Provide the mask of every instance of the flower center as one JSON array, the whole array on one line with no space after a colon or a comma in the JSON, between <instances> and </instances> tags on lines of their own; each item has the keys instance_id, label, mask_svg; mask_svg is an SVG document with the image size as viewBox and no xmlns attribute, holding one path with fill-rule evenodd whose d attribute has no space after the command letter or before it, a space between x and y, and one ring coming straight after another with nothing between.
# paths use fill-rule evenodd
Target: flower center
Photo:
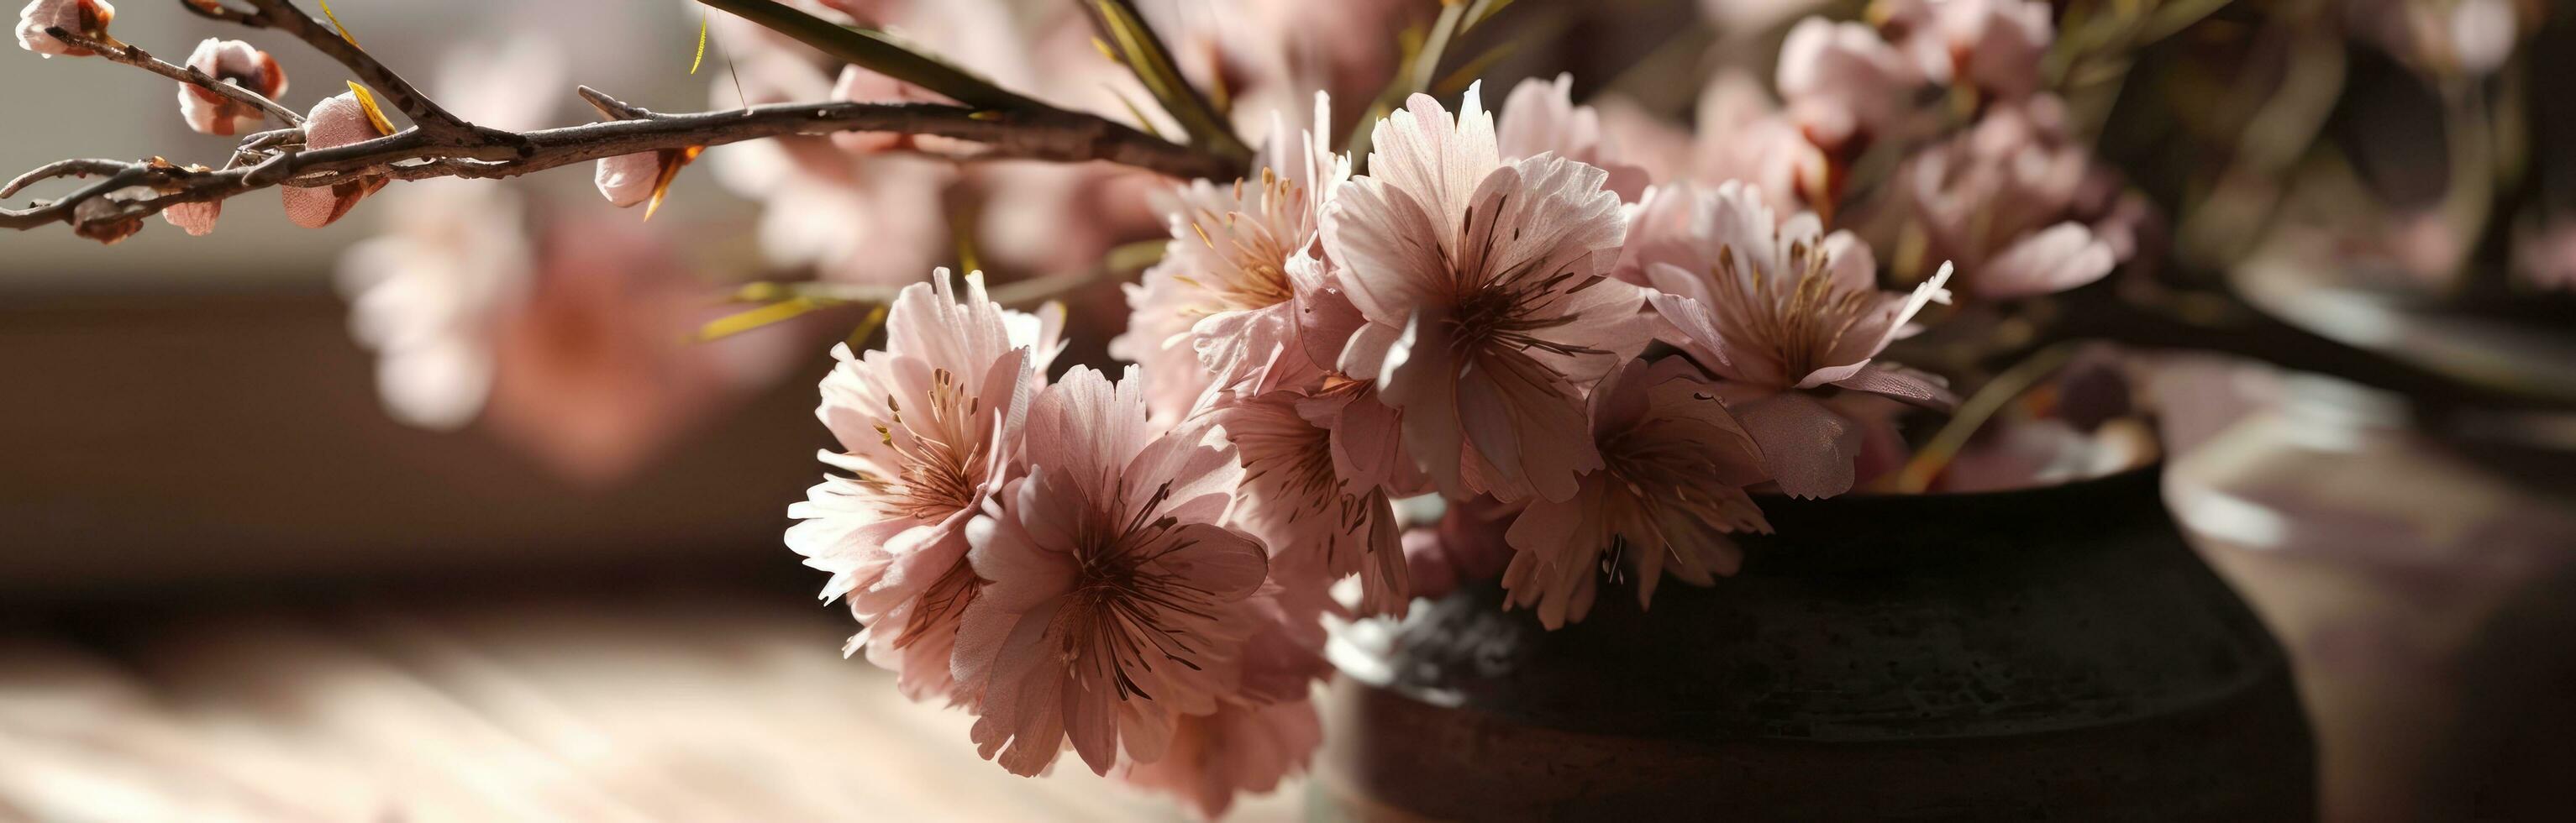
<instances>
[{"instance_id":1,"label":"flower center","mask_svg":"<svg viewBox=\"0 0 2576 823\"><path fill-rule=\"evenodd\" d=\"M1721 248L1713 279L1717 287L1713 290L1730 325L1741 333L1744 341L1769 354L1782 366L1785 379L1794 382L1824 365L1846 335L1872 312L1878 296L1874 290L1847 290L1837 287L1830 274L1831 256L1807 240L1790 243L1784 264L1794 275L1786 279L1751 270L1733 246Z\"/></svg>"},{"instance_id":2,"label":"flower center","mask_svg":"<svg viewBox=\"0 0 2576 823\"><path fill-rule=\"evenodd\" d=\"M1298 250L1299 228L1290 218L1305 213L1305 191L1295 183L1265 168L1258 192L1259 204L1251 211L1237 210L1221 213L1201 208L1190 214L1190 228L1219 259L1211 269L1178 278L1202 292L1206 301L1183 310L1195 318L1223 312L1264 308L1290 301L1294 290L1284 268L1289 257ZM1243 204L1245 180L1235 182L1234 203ZM1222 244L1209 232L1212 226L1225 238Z\"/></svg>"},{"instance_id":3,"label":"flower center","mask_svg":"<svg viewBox=\"0 0 2576 823\"><path fill-rule=\"evenodd\" d=\"M979 403L958 384L952 371L937 369L927 393L928 407L909 419L893 396L886 399L890 423L877 426L881 442L897 451L901 467L895 479L864 477L859 479L878 495L888 516L928 519L940 518L973 505L976 492L986 475L986 444L974 422ZM904 428L905 437L895 437L893 427Z\"/></svg>"}]
</instances>

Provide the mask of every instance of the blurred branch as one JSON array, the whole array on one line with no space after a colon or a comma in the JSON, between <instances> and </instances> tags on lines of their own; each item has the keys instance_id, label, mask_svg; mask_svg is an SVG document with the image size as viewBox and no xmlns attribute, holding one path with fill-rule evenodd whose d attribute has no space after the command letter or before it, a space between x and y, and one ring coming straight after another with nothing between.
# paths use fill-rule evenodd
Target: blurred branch
<instances>
[{"instance_id":1,"label":"blurred branch","mask_svg":"<svg viewBox=\"0 0 2576 823\"><path fill-rule=\"evenodd\" d=\"M152 161L79 160L48 164L39 176L104 176L108 178L57 200L24 209L0 209L0 228L25 229L62 222L84 235L112 241L131 233L140 219L175 204L217 201L250 191L277 186L329 186L360 179L501 178L636 152L716 145L790 134L868 131L929 134L982 143L985 157L1114 162L1181 177L1232 178L1241 170L1235 163L1155 138L1098 117L1049 108L1024 111L982 111L937 104L833 103L779 104L715 112L663 115L591 92L593 102L640 115L629 119L446 142L418 128L347 146L305 151L282 149L249 166L211 171Z\"/></svg>"},{"instance_id":2,"label":"blurred branch","mask_svg":"<svg viewBox=\"0 0 2576 823\"><path fill-rule=\"evenodd\" d=\"M951 63L911 50L880 31L842 26L772 0L696 0L703 5L732 14L795 39L834 58L953 99L966 106L995 109L1047 109L1045 104L1002 88Z\"/></svg>"},{"instance_id":3,"label":"blurred branch","mask_svg":"<svg viewBox=\"0 0 2576 823\"><path fill-rule=\"evenodd\" d=\"M58 40L96 52L98 56L117 63L134 66L208 91L260 109L288 125L299 125L304 121L302 116L263 95L234 83L221 80L193 67L176 65L161 60L131 44L96 40L60 27L48 27L44 33Z\"/></svg>"}]
</instances>

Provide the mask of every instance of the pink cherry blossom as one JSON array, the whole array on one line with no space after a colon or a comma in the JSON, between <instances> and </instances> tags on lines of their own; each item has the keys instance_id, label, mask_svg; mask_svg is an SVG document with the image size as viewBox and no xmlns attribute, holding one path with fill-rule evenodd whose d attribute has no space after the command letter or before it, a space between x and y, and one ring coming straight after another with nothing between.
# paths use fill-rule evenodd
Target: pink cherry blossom
<instances>
[{"instance_id":1,"label":"pink cherry blossom","mask_svg":"<svg viewBox=\"0 0 2576 823\"><path fill-rule=\"evenodd\" d=\"M1775 210L1792 211L1804 203L1820 202L1832 196L1828 188L1828 158L1759 82L1741 72L1727 71L1712 79L1699 98L1690 179L1712 186L1731 180L1741 181L1764 192Z\"/></svg>"},{"instance_id":2,"label":"pink cherry blossom","mask_svg":"<svg viewBox=\"0 0 2576 823\"><path fill-rule=\"evenodd\" d=\"M977 592L976 575L967 562L966 526L1010 477L1029 404L1057 347L1055 319L1020 315L990 301L979 273L967 275L962 299L944 268L928 282L905 287L886 318L886 349L855 356L846 344L835 347L836 368L822 381L818 414L846 451L821 453L821 459L851 476L829 476L788 512L801 522L786 531L786 542L812 566L834 574L821 593L825 599L846 596L854 615L868 627L850 642L877 664L899 672L899 687L915 698L951 693L950 654L959 620Z\"/></svg>"},{"instance_id":3,"label":"pink cherry blossom","mask_svg":"<svg viewBox=\"0 0 2576 823\"><path fill-rule=\"evenodd\" d=\"M1232 384L1262 375L1275 352L1304 357L1303 347L1294 343L1301 275L1310 282L1302 291L1317 289L1319 262L1313 256L1323 204L1350 174L1348 160L1331 152L1316 129L1328 128L1328 100L1316 97L1317 128L1294 133L1274 118L1273 132L1259 158L1257 177L1222 186L1200 179L1180 188L1168 201L1170 242L1165 258L1124 290L1133 311L1126 331L1109 343L1110 355L1142 364L1156 418L1177 421L1212 383Z\"/></svg>"},{"instance_id":4,"label":"pink cherry blossom","mask_svg":"<svg viewBox=\"0 0 2576 823\"><path fill-rule=\"evenodd\" d=\"M344 92L318 101L308 114L303 127L307 151L358 143L386 135L368 116L353 92ZM341 218L360 200L384 186L387 179L378 178L317 187L286 186L280 189L290 221L307 228L322 228Z\"/></svg>"},{"instance_id":5,"label":"pink cherry blossom","mask_svg":"<svg viewBox=\"0 0 2576 823\"><path fill-rule=\"evenodd\" d=\"M1638 288L1606 277L1624 227L1617 195L1602 189L1608 175L1595 167L1547 154L1503 165L1491 121L1471 88L1456 119L1427 95L1375 125L1369 175L1345 185L1326 215L1323 241L1350 299L1367 321L1340 354L1339 371L1375 383L1381 399L1402 412L1402 440L1416 463L1453 497L1482 489L1512 499L1533 493L1559 500L1575 494L1577 476L1601 465L1590 442L1562 435L1582 425L1581 387L1642 346Z\"/></svg>"},{"instance_id":6,"label":"pink cherry blossom","mask_svg":"<svg viewBox=\"0 0 2576 823\"><path fill-rule=\"evenodd\" d=\"M272 57L243 41L208 38L199 44L187 62L188 66L203 72L221 82L228 82L273 99L287 88L287 79L283 70ZM267 114L262 110L197 86L183 83L178 87L178 101L182 115L192 130L205 134L229 136L243 130L256 128Z\"/></svg>"},{"instance_id":7,"label":"pink cherry blossom","mask_svg":"<svg viewBox=\"0 0 2576 823\"><path fill-rule=\"evenodd\" d=\"M1635 202L1649 183L1646 169L1629 163L1604 131L1599 114L1592 107L1573 105L1571 94L1573 78L1570 73L1560 73L1552 83L1531 77L1517 85L1506 99L1497 124L1497 140L1500 156L1506 160L1519 160L1549 152L1568 159L1597 166L1609 172L1607 187L1625 202Z\"/></svg>"},{"instance_id":8,"label":"pink cherry blossom","mask_svg":"<svg viewBox=\"0 0 2576 823\"><path fill-rule=\"evenodd\" d=\"M2019 102L1994 105L1968 132L1915 153L1901 166L1899 181L1910 215L1925 234L1924 258L1955 261L1963 275L1965 292L1980 300L2003 300L2061 291L2099 280L2130 254L2143 212L2126 207L2138 198L2122 195L2117 175L2101 164L2068 131L2062 102L2044 93Z\"/></svg>"},{"instance_id":9,"label":"pink cherry blossom","mask_svg":"<svg viewBox=\"0 0 2576 823\"><path fill-rule=\"evenodd\" d=\"M663 162L663 152L646 151L603 158L596 163L595 184L605 199L618 208L628 208L649 201L659 181Z\"/></svg>"},{"instance_id":10,"label":"pink cherry blossom","mask_svg":"<svg viewBox=\"0 0 2576 823\"><path fill-rule=\"evenodd\" d=\"M1791 115L1810 139L1828 150L1850 152L1861 142L1886 134L1905 116L1914 91L1925 81L1919 69L1865 24L1809 18L1793 26L1782 45L1776 80Z\"/></svg>"},{"instance_id":11,"label":"pink cherry blossom","mask_svg":"<svg viewBox=\"0 0 2576 823\"><path fill-rule=\"evenodd\" d=\"M23 48L48 58L52 56L88 56L95 52L58 40L45 32L50 28L59 28L95 39L104 38L116 9L105 0L33 0L21 10L15 32L18 42Z\"/></svg>"},{"instance_id":12,"label":"pink cherry blossom","mask_svg":"<svg viewBox=\"0 0 2576 823\"><path fill-rule=\"evenodd\" d=\"M1244 485L1238 490L1235 523L1263 540L1274 556L1290 554L1312 555L1326 573L1324 582L1356 574L1362 583L1360 613L1402 615L1410 598L1398 538L1400 530L1387 489L1367 482L1351 483L1336 464L1332 430L1308 418L1308 395L1295 391L1275 391L1247 399L1234 400L1212 410L1211 417L1238 450L1247 471Z\"/></svg>"},{"instance_id":13,"label":"pink cherry blossom","mask_svg":"<svg viewBox=\"0 0 2576 823\"><path fill-rule=\"evenodd\" d=\"M2029 0L1945 0L1932 7L1931 31L1914 35L1927 40L1949 63L1942 75L1972 84L1985 93L2013 100L2032 94L2043 77L2041 61L2054 40L2054 10L2048 3Z\"/></svg>"},{"instance_id":14,"label":"pink cherry blossom","mask_svg":"<svg viewBox=\"0 0 2576 823\"><path fill-rule=\"evenodd\" d=\"M1291 701L1259 706L1228 703L1210 714L1183 717L1177 721L1168 750L1159 761L1122 766L1121 777L1132 785L1173 794L1205 819L1214 820L1227 813L1239 793L1272 791L1284 779L1304 772L1313 751L1321 745L1324 730L1315 707L1306 698Z\"/></svg>"},{"instance_id":15,"label":"pink cherry blossom","mask_svg":"<svg viewBox=\"0 0 2576 823\"><path fill-rule=\"evenodd\" d=\"M965 611L953 664L960 688L981 696L972 733L981 754L1019 775L1045 770L1068 743L1095 772L1106 774L1123 750L1135 763L1161 759L1181 717L1215 712L1228 663L1239 655L1254 621L1244 602L1264 581L1267 567L1261 542L1220 524L1245 473L1219 431L1201 424L1158 435L1149 424L1141 379L1133 366L1115 383L1087 367L1076 367L1037 398L1028 414L1025 453L1028 475L1011 481L1000 495L1000 510L976 521L980 530L968 557L976 575L988 581Z\"/></svg>"},{"instance_id":16,"label":"pink cherry blossom","mask_svg":"<svg viewBox=\"0 0 2576 823\"><path fill-rule=\"evenodd\" d=\"M1406 530L1401 540L1408 566L1408 577L1416 597L1440 598L1467 584L1495 579L1503 573L1515 553L1506 540L1508 528L1523 506L1503 503L1489 496L1480 495L1462 500L1446 500L1439 520L1431 525Z\"/></svg>"},{"instance_id":17,"label":"pink cherry blossom","mask_svg":"<svg viewBox=\"0 0 2576 823\"><path fill-rule=\"evenodd\" d=\"M1604 468L1583 476L1579 493L1566 501L1532 500L1510 527L1506 538L1515 551L1503 578L1513 606L1530 607L1550 630L1583 619L1593 603L1603 571L1631 576L1641 608L1648 606L1664 573L1694 585L1709 586L1717 575L1732 575L1741 555L1726 533L1770 530L1743 487L1765 480L1760 453L1696 368L1683 358L1670 357L1653 364L1633 360L1609 374L1591 396L1591 436L1603 454Z\"/></svg>"},{"instance_id":18,"label":"pink cherry blossom","mask_svg":"<svg viewBox=\"0 0 2576 823\"><path fill-rule=\"evenodd\" d=\"M1675 235L1662 225L1631 235L1630 245L1650 248L1645 274L1657 290L1648 299L1671 328L1671 340L1722 381L1716 390L1760 449L1770 474L1785 493L1805 497L1831 496L1851 489L1864 437L1859 424L1821 402L1822 396L1838 389L1881 394L1925 406L1946 407L1955 401L1935 378L1871 360L1890 342L1907 333L1907 322L1929 302L1948 302L1946 266L1910 296L1878 291L1870 249L1846 231L1824 236L1816 216L1802 212L1782 222L1748 187L1733 183L1693 194L1692 218Z\"/></svg>"}]
</instances>

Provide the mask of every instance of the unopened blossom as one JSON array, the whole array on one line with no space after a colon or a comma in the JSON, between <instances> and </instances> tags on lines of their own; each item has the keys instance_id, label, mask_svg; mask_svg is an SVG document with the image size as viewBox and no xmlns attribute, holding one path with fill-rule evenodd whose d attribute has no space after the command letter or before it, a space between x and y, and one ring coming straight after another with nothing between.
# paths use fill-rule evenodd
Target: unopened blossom
<instances>
[{"instance_id":1,"label":"unopened blossom","mask_svg":"<svg viewBox=\"0 0 2576 823\"><path fill-rule=\"evenodd\" d=\"M187 65L216 79L273 99L286 90L288 77L272 57L243 41L208 38L200 43L187 61ZM182 115L192 130L206 134L228 136L257 127L267 113L261 109L192 84L181 83L178 90L178 101Z\"/></svg>"},{"instance_id":2,"label":"unopened blossom","mask_svg":"<svg viewBox=\"0 0 2576 823\"><path fill-rule=\"evenodd\" d=\"M211 201L199 203L178 203L165 208L160 212L164 220L193 236L204 236L211 233L220 215L221 201Z\"/></svg>"},{"instance_id":3,"label":"unopened blossom","mask_svg":"<svg viewBox=\"0 0 2576 823\"><path fill-rule=\"evenodd\" d=\"M1479 106L1472 87L1457 118L1422 94L1374 127L1370 174L1343 187L1324 221L1324 243L1349 297L1367 321L1340 354L1340 372L1375 383L1380 399L1402 413L1402 441L1414 460L1451 497L1484 490L1513 500L1531 494L1562 500L1575 493L1579 474L1600 467L1599 456L1587 439L1563 436L1583 426L1582 387L1643 345L1639 289L1606 277L1624 229L1618 196L1603 188L1608 175L1596 167L1545 154L1506 165L1499 158L1492 119Z\"/></svg>"},{"instance_id":4,"label":"unopened blossom","mask_svg":"<svg viewBox=\"0 0 2576 823\"><path fill-rule=\"evenodd\" d=\"M1262 543L1221 523L1244 474L1233 450L1213 427L1191 426L1159 434L1149 423L1140 377L1132 366L1115 384L1097 371L1079 366L1040 394L1028 414L1024 454L1028 472L1001 491L999 511L979 520L969 561L984 586L966 609L953 663L960 688L981 696L972 735L981 754L1019 775L1045 770L1068 743L1095 772L1106 774L1123 749L1128 760L1151 763L1163 757L1181 717L1214 712L1226 684L1220 674L1239 654L1253 626L1245 604L1267 577Z\"/></svg>"},{"instance_id":5,"label":"unopened blossom","mask_svg":"<svg viewBox=\"0 0 2576 823\"><path fill-rule=\"evenodd\" d=\"M1866 24L1809 18L1794 25L1782 44L1776 80L1789 112L1811 140L1829 150L1850 153L1859 143L1883 135L1903 119L1924 79L1919 68Z\"/></svg>"},{"instance_id":6,"label":"unopened blossom","mask_svg":"<svg viewBox=\"0 0 2576 823\"><path fill-rule=\"evenodd\" d=\"M1235 523L1261 539L1273 555L1306 554L1326 572L1324 582L1356 574L1361 582L1361 613L1401 615L1410 598L1398 539L1400 532L1387 488L1364 480L1354 483L1336 462L1332 428L1309 417L1339 410L1328 401L1318 406L1303 392L1284 389L1226 403L1210 413L1239 452L1248 474L1237 496Z\"/></svg>"},{"instance_id":7,"label":"unopened blossom","mask_svg":"<svg viewBox=\"0 0 2576 823\"><path fill-rule=\"evenodd\" d=\"M950 655L960 619L977 592L978 580L967 562L966 527L1010 477L1027 411L1057 347L1055 319L1019 314L990 301L980 273L968 274L961 295L944 268L902 290L886 317L886 348L855 355L845 343L833 349L837 366L822 382L818 415L844 449L820 453L824 462L849 474L829 476L788 512L798 523L786 531L786 543L816 568L833 573L821 596L845 598L866 629L851 641L852 650L865 649L871 661L899 673L898 685L910 696L950 695Z\"/></svg>"},{"instance_id":8,"label":"unopened blossom","mask_svg":"<svg viewBox=\"0 0 2576 823\"><path fill-rule=\"evenodd\" d=\"M1591 395L1590 435L1602 453L1605 467L1582 477L1580 491L1567 501L1531 500L1506 535L1515 552L1503 577L1511 605L1532 608L1550 630L1582 619L1593 605L1603 573L1630 577L1641 608L1648 607L1663 574L1702 587L1736 571L1742 555L1726 534L1770 529L1743 488L1766 479L1759 452L1695 365L1676 356L1650 364L1638 359L1607 375Z\"/></svg>"},{"instance_id":9,"label":"unopened blossom","mask_svg":"<svg viewBox=\"0 0 2576 823\"><path fill-rule=\"evenodd\" d=\"M1748 187L1731 183L1693 194L1692 217L1678 235L1640 234L1629 241L1655 249L1644 269L1655 290L1648 300L1670 326L1671 340L1721 380L1716 390L1760 449L1769 474L1787 494L1803 497L1828 497L1851 489L1865 439L1861 424L1821 402L1836 389L1879 394L1943 409L1955 401L1934 377L1872 361L1888 343L1906 334L1908 322L1928 303L1949 301L1947 266L1909 295L1878 290L1875 284L1876 264L1867 246L1845 231L1825 235L1816 216L1802 212L1782 222Z\"/></svg>"},{"instance_id":10,"label":"unopened blossom","mask_svg":"<svg viewBox=\"0 0 2576 823\"><path fill-rule=\"evenodd\" d=\"M1551 82L1533 78L1522 81L1507 97L1497 123L1497 140L1500 156L1506 160L1519 160L1548 152L1602 168L1609 173L1607 187L1627 202L1635 202L1649 183L1646 169L1629 163L1603 129L1599 113L1589 106L1576 106L1572 101L1572 75L1562 72Z\"/></svg>"},{"instance_id":11,"label":"unopened blossom","mask_svg":"<svg viewBox=\"0 0 2576 823\"><path fill-rule=\"evenodd\" d=\"M105 0L33 0L21 10L15 33L20 46L43 56L86 56L94 54L92 50L62 41L47 33L48 28L58 28L92 39L105 39L108 35L108 27L115 13L114 7Z\"/></svg>"},{"instance_id":12,"label":"unopened blossom","mask_svg":"<svg viewBox=\"0 0 2576 823\"><path fill-rule=\"evenodd\" d=\"M605 199L618 208L628 208L650 201L660 183L665 153L657 150L614 156L597 160L594 183Z\"/></svg>"},{"instance_id":13,"label":"unopened blossom","mask_svg":"<svg viewBox=\"0 0 2576 823\"><path fill-rule=\"evenodd\" d=\"M317 150L362 142L391 134L372 119L352 91L321 99L308 113L304 126L306 150ZM307 228L322 228L341 218L360 200L385 186L387 180L381 176L352 182L310 187L288 185L281 189L287 215L292 222Z\"/></svg>"},{"instance_id":14,"label":"unopened blossom","mask_svg":"<svg viewBox=\"0 0 2576 823\"><path fill-rule=\"evenodd\" d=\"M1159 419L1177 420L1212 382L1232 383L1255 377L1273 353L1287 347L1302 358L1303 348L1292 343L1301 294L1320 289L1320 264L1313 255L1324 205L1349 176L1349 160L1330 151L1319 130L1328 128L1328 101L1316 97L1316 127L1294 132L1274 117L1272 135L1259 156L1256 175L1225 186L1201 180L1182 186L1168 199L1170 239L1164 258L1124 290L1132 312L1127 330L1109 343L1110 355L1143 365L1151 408Z\"/></svg>"}]
</instances>

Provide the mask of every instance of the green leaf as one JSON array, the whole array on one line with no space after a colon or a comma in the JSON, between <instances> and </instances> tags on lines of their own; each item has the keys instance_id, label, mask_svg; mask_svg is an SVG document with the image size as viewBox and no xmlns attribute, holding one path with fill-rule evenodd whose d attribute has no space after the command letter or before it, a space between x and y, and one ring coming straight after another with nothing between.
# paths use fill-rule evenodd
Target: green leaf
<instances>
[{"instance_id":1,"label":"green leaf","mask_svg":"<svg viewBox=\"0 0 2576 823\"><path fill-rule=\"evenodd\" d=\"M1181 75L1164 44L1127 0L1086 0L1094 20L1106 39L1098 42L1141 81L1166 112L1179 122L1194 144L1234 157L1250 157L1250 150L1234 132L1223 113Z\"/></svg>"}]
</instances>

